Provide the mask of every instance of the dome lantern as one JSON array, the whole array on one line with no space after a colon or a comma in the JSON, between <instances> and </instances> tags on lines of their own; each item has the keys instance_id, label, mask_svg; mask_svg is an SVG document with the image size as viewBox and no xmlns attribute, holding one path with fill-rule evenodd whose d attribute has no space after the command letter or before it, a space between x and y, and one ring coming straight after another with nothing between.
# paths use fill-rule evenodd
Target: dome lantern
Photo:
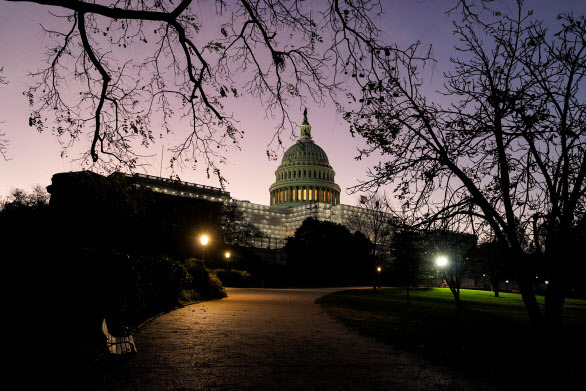
<instances>
[{"instance_id":1,"label":"dome lantern","mask_svg":"<svg viewBox=\"0 0 586 391\"><path fill-rule=\"evenodd\" d=\"M311 126L308 121L307 116L307 108L305 108L304 113L304 119L302 124L300 127L300 136L299 141L307 141L312 140L311 135Z\"/></svg>"}]
</instances>

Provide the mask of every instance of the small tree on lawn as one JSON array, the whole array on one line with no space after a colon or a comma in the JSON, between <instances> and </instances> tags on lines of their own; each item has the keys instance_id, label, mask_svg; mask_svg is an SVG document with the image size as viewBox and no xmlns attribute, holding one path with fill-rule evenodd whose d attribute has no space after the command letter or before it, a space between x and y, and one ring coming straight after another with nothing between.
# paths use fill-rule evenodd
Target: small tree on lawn
<instances>
[{"instance_id":1,"label":"small tree on lawn","mask_svg":"<svg viewBox=\"0 0 586 391\"><path fill-rule=\"evenodd\" d=\"M508 273L511 273L510 269L511 269L510 265L506 260L506 250L497 242L487 242L479 245L472 258L472 268L477 276L481 276L488 279L495 296L495 297L499 297L499 287L500 283Z\"/></svg>"},{"instance_id":2,"label":"small tree on lawn","mask_svg":"<svg viewBox=\"0 0 586 391\"><path fill-rule=\"evenodd\" d=\"M431 275L433 271L431 265L424 256L423 251L423 234L404 223L395 226L393 233L392 248L392 255L391 272L398 284L406 288L406 293L407 305L410 305L410 287L416 286L425 278Z\"/></svg>"},{"instance_id":3,"label":"small tree on lawn","mask_svg":"<svg viewBox=\"0 0 586 391\"><path fill-rule=\"evenodd\" d=\"M460 288L463 280L471 265L469 258L476 246L477 238L475 235L450 231L445 231L433 231L428 234L427 239L429 250L426 252L431 255L435 261L439 261L443 259L446 262L436 262L440 272L454 296L455 301L459 304L460 298Z\"/></svg>"}]
</instances>

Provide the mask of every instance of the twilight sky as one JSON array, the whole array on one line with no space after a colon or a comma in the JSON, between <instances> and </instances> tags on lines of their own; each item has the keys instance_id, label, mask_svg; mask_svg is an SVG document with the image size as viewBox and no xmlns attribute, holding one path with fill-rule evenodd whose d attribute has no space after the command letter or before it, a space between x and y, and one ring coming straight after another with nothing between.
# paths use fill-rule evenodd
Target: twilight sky
<instances>
[{"instance_id":1,"label":"twilight sky","mask_svg":"<svg viewBox=\"0 0 586 391\"><path fill-rule=\"evenodd\" d=\"M13 3L0 0L0 67L9 84L0 88L0 127L10 141L8 153L12 160L6 161L0 160L0 198L5 197L12 188L18 187L30 190L33 184L49 185L53 173L78 170L82 167L74 159L78 156L74 149L65 157L60 157L61 150L55 137L48 132L41 134L27 125L30 112L27 100L22 94L30 80L26 74L43 66L45 46L39 23L53 23L49 8L27 3ZM275 119L267 118L261 104L246 96L227 109L239 121L241 129L245 130L245 138L240 142L241 150L227 150L228 162L221 170L228 182L226 189L233 197L263 204L269 203L268 189L275 179L274 174L284 151L278 151L278 161L267 160L266 150L273 134ZM404 44L418 41L432 44L437 64L428 88L432 90L439 88L442 73L449 68L449 58L453 53L454 41L450 19L444 14L453 0L382 0L384 11L378 25L385 31L388 40ZM348 194L345 190L365 178L367 168L377 162L377 158L359 161L354 160L362 141L350 136L347 123L341 119L333 107L310 105L307 111L314 141L324 149L336 174L336 181L342 189L341 203L356 204L356 196ZM554 23L556 14L573 10L575 15L586 15L586 2L582 0L526 0L527 7L535 9L535 16L548 24ZM203 168L195 170L187 169L175 172L182 180L214 186L220 186L215 178L207 179ZM149 152L154 156L146 161L150 166L136 171L156 175L160 173L162 147L170 142L164 141L152 146ZM165 164L170 156L166 153L161 176L171 176L171 170ZM299 112L293 117L301 124L303 108L292 108L291 113ZM190 125L178 123L175 137L181 136L181 127ZM296 140L285 139L285 148L291 146ZM89 148L89 144L79 144L77 148Z\"/></svg>"}]
</instances>

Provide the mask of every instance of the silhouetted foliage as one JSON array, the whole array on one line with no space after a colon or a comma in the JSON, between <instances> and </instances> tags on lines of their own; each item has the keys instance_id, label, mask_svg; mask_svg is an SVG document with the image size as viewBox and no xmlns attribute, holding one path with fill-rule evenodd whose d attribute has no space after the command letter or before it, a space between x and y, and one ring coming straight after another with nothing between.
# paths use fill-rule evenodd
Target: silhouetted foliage
<instances>
[{"instance_id":1,"label":"silhouetted foliage","mask_svg":"<svg viewBox=\"0 0 586 391\"><path fill-rule=\"evenodd\" d=\"M206 268L202 260L194 258L189 258L184 262L184 266L192 277L192 285L194 290L195 290L205 299L219 298L226 297L226 293L221 283L221 281Z\"/></svg>"},{"instance_id":2,"label":"silhouetted foliage","mask_svg":"<svg viewBox=\"0 0 586 391\"><path fill-rule=\"evenodd\" d=\"M516 279L533 325L556 331L560 329L563 304L578 265L577 233L583 229L586 191L586 155L583 150L586 137L585 75L586 71L586 22L584 15L560 14L554 31L550 31L525 8L523 1L458 0L450 14L454 20L457 56L452 58L453 70L444 75L443 103L428 97L423 90L427 70L433 63L430 49L418 43L391 57L364 85L360 107L345 113L353 131L366 138L368 145L363 154L382 153L383 159L370 173L372 177L359 188L365 190L392 183L403 210L416 218L421 225L451 224L454 230L473 232L482 238L496 238L507 251L507 262L514 264ZM546 293L545 312L539 307L533 288L532 251L542 252L551 278Z\"/></svg>"},{"instance_id":3,"label":"silhouetted foliage","mask_svg":"<svg viewBox=\"0 0 586 391\"><path fill-rule=\"evenodd\" d=\"M460 288L463 280L467 273L471 270L472 262L470 259L476 247L477 239L476 235L444 230L436 230L425 233L425 247L428 257L434 262L439 256L447 258L447 265L438 267L440 274L445 280L453 295L456 302L459 303L460 299Z\"/></svg>"},{"instance_id":4,"label":"silhouetted foliage","mask_svg":"<svg viewBox=\"0 0 586 391\"><path fill-rule=\"evenodd\" d=\"M384 193L380 194L375 192L360 197L360 206L362 210L349 215L346 222L346 226L353 231L359 231L369 239L371 243L371 272L373 275L372 281L373 291L376 292L376 286L380 284L381 275L377 270L378 267L386 267L391 249L392 233L394 223L389 201Z\"/></svg>"},{"instance_id":5,"label":"silhouetted foliage","mask_svg":"<svg viewBox=\"0 0 586 391\"><path fill-rule=\"evenodd\" d=\"M0 155L4 160L8 160L8 148L9 142L7 138L6 139L6 135L2 130L2 128L0 128ZM4 68L0 66L0 86L7 83L4 76L2 76L3 69ZM2 125L4 121L0 121L0 125Z\"/></svg>"},{"instance_id":6,"label":"silhouetted foliage","mask_svg":"<svg viewBox=\"0 0 586 391\"><path fill-rule=\"evenodd\" d=\"M429 259L425 254L425 234L417 231L406 224L403 223L395 225L392 235L391 253L392 259L389 270L390 277L393 283L406 288L407 292L407 303L410 304L410 288L417 286L427 279L433 277L435 273L435 269Z\"/></svg>"},{"instance_id":7,"label":"silhouetted foliage","mask_svg":"<svg viewBox=\"0 0 586 391\"><path fill-rule=\"evenodd\" d=\"M32 108L28 123L39 131L50 129L62 140L64 148L89 139L83 161L89 165L101 163L117 170L122 165L131 170L141 163L137 146L150 146L171 132L174 119L184 120L186 126L176 127L187 130L170 149L172 166L177 162L205 168L222 181L218 163L224 162L226 150L239 141L243 133L225 105L247 96L262 101L267 112L278 120L273 140L279 147L284 130L294 129L287 110L292 105L303 105L308 98L320 102L333 99L338 105L346 90L339 75L352 73L351 82L361 80L372 66L373 53L389 48L375 41L381 35L372 20L382 9L379 0L358 0L342 3L338 1L310 3L298 0L285 3L267 0L212 1L204 6L192 0L129 1L31 0L36 4L49 7L55 28L41 27L47 37L45 66L32 74L32 81L25 94Z\"/></svg>"},{"instance_id":8,"label":"silhouetted foliage","mask_svg":"<svg viewBox=\"0 0 586 391\"><path fill-rule=\"evenodd\" d=\"M47 192L37 186L31 194L18 189L0 203L0 238L2 242L2 259L5 296L4 307L11 320L8 328L12 339L5 344L15 368L10 378L22 376L21 370L36 361L55 362L59 368L69 368L71 349L85 355L105 349L100 330L101 319L106 318L114 335L124 326L135 326L149 317L177 306L180 299L219 298L226 296L219 280L204 268L190 268L195 277L190 274L184 265L170 258L155 254L179 252L167 245L173 244L168 235L188 231L186 221L174 228L161 219L173 220L162 210L156 210L151 202L152 192L131 187L118 177L105 178L91 173L75 173L58 176L51 189L54 193L49 205ZM169 213L181 214L187 219L198 216L191 224L205 221L217 210L205 208L190 215L188 206L178 207L167 198L163 198L163 206L169 206ZM184 240L194 242L193 234L185 234ZM35 360L30 358L30 351L37 351ZM192 254L195 250L192 246L183 252ZM147 220L156 212L153 221Z\"/></svg>"},{"instance_id":9,"label":"silhouetted foliage","mask_svg":"<svg viewBox=\"0 0 586 391\"><path fill-rule=\"evenodd\" d=\"M372 262L370 258L370 242L364 235L358 232L353 234L344 226L327 221L322 221L311 218L307 218L295 232L295 236L288 238L284 249L288 257L287 266L292 278L300 284L315 285L350 284L368 283L372 282Z\"/></svg>"},{"instance_id":10,"label":"silhouetted foliage","mask_svg":"<svg viewBox=\"0 0 586 391\"><path fill-rule=\"evenodd\" d=\"M216 269L211 272L216 275L222 283L222 285L229 287L251 287L255 286L255 284L250 273L246 271L232 269L228 270L224 269Z\"/></svg>"},{"instance_id":11,"label":"silhouetted foliage","mask_svg":"<svg viewBox=\"0 0 586 391\"><path fill-rule=\"evenodd\" d=\"M223 239L225 243L232 245L245 246L251 246L254 242L255 239L260 239L263 235L261 230L255 225L246 219L243 212L234 201L223 205L221 212L220 224L224 235Z\"/></svg>"},{"instance_id":12,"label":"silhouetted foliage","mask_svg":"<svg viewBox=\"0 0 586 391\"><path fill-rule=\"evenodd\" d=\"M487 242L479 245L473 252L471 257L472 263L472 272L477 279L482 279L483 282L488 281L496 297L499 297L500 283L506 279L513 279L514 273L512 266L506 257L506 249L501 246L498 242Z\"/></svg>"}]
</instances>

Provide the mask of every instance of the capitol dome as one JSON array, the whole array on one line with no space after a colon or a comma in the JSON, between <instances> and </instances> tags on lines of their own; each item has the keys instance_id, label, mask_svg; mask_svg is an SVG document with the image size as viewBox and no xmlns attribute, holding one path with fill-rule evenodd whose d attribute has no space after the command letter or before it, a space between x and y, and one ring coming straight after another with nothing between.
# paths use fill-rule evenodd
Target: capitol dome
<instances>
[{"instance_id":1,"label":"capitol dome","mask_svg":"<svg viewBox=\"0 0 586 391\"><path fill-rule=\"evenodd\" d=\"M316 202L323 202L335 205L340 203L340 188L334 181L335 172L330 165L327 155L321 147L314 143L311 136L311 127L307 119L307 110L305 110L303 123L300 127L300 136L298 141L285 152L281 163L275 173L276 181L270 188L270 205L294 206L305 203Z\"/></svg>"}]
</instances>

